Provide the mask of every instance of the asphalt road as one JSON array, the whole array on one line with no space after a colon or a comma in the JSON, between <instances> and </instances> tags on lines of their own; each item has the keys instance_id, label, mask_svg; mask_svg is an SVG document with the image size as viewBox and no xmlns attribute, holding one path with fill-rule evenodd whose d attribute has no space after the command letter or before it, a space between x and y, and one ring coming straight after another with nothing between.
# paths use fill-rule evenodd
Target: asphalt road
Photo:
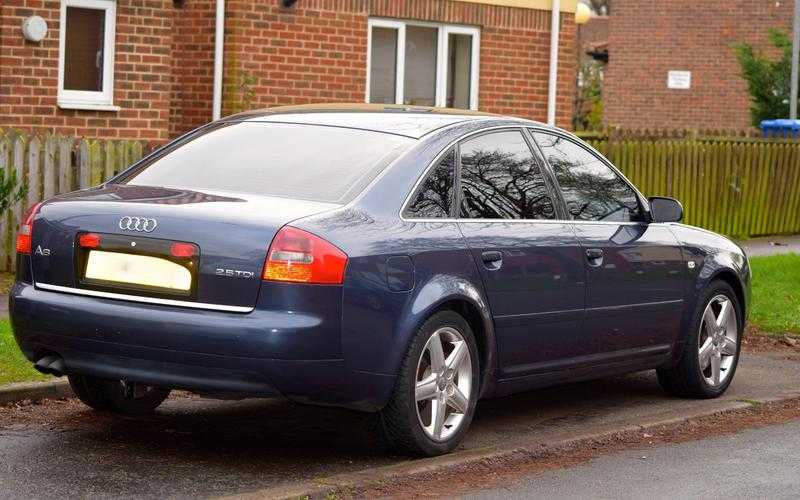
<instances>
[{"instance_id":1,"label":"asphalt road","mask_svg":"<svg viewBox=\"0 0 800 500\"><path fill-rule=\"evenodd\" d=\"M600 457L580 466L553 471L522 478L512 484L466 496L471 499L545 498L552 499L624 499L645 498L649 500L685 498L749 498L796 499L800 493L800 422L796 421L792 423L745 431L738 434L653 448L629 450L619 454Z\"/></svg>"},{"instance_id":2,"label":"asphalt road","mask_svg":"<svg viewBox=\"0 0 800 500\"><path fill-rule=\"evenodd\" d=\"M243 493L408 460L390 454L381 447L372 420L367 415L333 409L307 407L269 400L217 401L181 395L166 402L155 416L144 418L120 418L90 411L74 400L0 409L0 498L114 496L183 497ZM474 425L461 449L514 445L524 440L546 443L594 432L602 432L664 419L685 417L729 407L735 401L800 396L800 363L750 354L744 356L732 388L718 400L688 401L668 397L659 389L652 372L538 391L480 403Z\"/></svg>"}]
</instances>

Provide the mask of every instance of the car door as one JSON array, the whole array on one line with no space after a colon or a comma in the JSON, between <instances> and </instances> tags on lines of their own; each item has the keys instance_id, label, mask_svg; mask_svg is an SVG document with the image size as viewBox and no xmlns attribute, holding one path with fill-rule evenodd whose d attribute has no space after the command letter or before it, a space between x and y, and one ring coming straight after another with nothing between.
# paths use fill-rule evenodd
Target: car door
<instances>
[{"instance_id":1,"label":"car door","mask_svg":"<svg viewBox=\"0 0 800 500\"><path fill-rule=\"evenodd\" d=\"M584 354L587 347L581 335L585 290L585 274L580 246L569 223L562 221L562 205L554 200L552 180L543 171L540 157L534 155L529 139L521 129L503 129L471 137L458 144L458 157L460 213L459 225L481 274L494 319L498 348L498 362L502 378L516 377L554 369L553 362Z\"/></svg>"},{"instance_id":2,"label":"car door","mask_svg":"<svg viewBox=\"0 0 800 500\"><path fill-rule=\"evenodd\" d=\"M679 330L683 303L685 272L682 253L679 243L666 224L647 223L642 199L628 182L601 157L571 138L547 131L534 130L533 135L555 176L573 223L574 231L583 248L587 274L586 317L585 330L594 342L602 343L602 352L629 351L633 355L655 355L668 351Z\"/></svg>"}]
</instances>

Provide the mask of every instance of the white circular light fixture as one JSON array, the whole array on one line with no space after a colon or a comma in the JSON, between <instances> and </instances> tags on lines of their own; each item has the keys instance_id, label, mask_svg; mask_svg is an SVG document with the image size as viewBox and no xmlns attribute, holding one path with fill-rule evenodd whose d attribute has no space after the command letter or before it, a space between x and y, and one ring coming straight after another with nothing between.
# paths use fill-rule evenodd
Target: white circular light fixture
<instances>
[{"instance_id":1,"label":"white circular light fixture","mask_svg":"<svg viewBox=\"0 0 800 500\"><path fill-rule=\"evenodd\" d=\"M40 42L45 38L48 29L46 21L40 16L34 15L25 19L22 24L22 29L25 39L32 42Z\"/></svg>"},{"instance_id":2,"label":"white circular light fixture","mask_svg":"<svg viewBox=\"0 0 800 500\"><path fill-rule=\"evenodd\" d=\"M592 15L591 9L586 5L580 2L578 2L576 11L574 19L576 24L581 25L586 24L591 19Z\"/></svg>"}]
</instances>

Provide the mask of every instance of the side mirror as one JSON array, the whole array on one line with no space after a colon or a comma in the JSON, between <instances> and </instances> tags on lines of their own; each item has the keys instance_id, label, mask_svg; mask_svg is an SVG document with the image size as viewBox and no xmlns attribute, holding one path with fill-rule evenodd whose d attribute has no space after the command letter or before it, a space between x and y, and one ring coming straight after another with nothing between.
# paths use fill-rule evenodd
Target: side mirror
<instances>
[{"instance_id":1,"label":"side mirror","mask_svg":"<svg viewBox=\"0 0 800 500\"><path fill-rule=\"evenodd\" d=\"M682 220L683 216L683 208L680 202L672 198L662 197L651 197L649 200L652 222L678 222Z\"/></svg>"}]
</instances>

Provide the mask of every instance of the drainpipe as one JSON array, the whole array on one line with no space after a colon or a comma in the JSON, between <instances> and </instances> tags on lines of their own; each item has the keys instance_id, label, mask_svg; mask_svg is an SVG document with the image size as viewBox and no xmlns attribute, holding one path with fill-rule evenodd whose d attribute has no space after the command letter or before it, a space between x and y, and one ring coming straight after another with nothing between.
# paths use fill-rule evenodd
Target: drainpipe
<instances>
[{"instance_id":1,"label":"drainpipe","mask_svg":"<svg viewBox=\"0 0 800 500\"><path fill-rule=\"evenodd\" d=\"M225 11L225 0L216 0L215 46L213 76L213 92L212 119L217 120L221 118L222 98L223 62L224 31Z\"/></svg>"},{"instance_id":2,"label":"drainpipe","mask_svg":"<svg viewBox=\"0 0 800 500\"><path fill-rule=\"evenodd\" d=\"M557 74L558 66L559 33L560 21L560 0L552 0L551 29L550 63L549 72L549 81L547 111L547 125L555 126L556 112Z\"/></svg>"}]
</instances>

